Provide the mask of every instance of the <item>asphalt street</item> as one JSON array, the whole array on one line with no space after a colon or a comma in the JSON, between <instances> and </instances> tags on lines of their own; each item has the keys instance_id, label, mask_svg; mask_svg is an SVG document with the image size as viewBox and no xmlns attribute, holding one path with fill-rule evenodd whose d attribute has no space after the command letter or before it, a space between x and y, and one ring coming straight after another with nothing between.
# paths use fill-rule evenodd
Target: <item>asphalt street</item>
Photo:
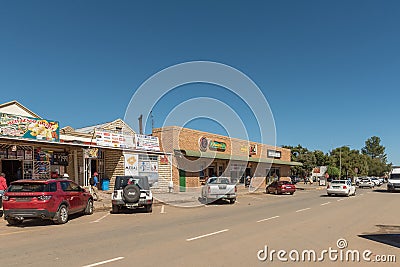
<instances>
[{"instance_id":1,"label":"asphalt street","mask_svg":"<svg viewBox=\"0 0 400 267\"><path fill-rule=\"evenodd\" d=\"M36 221L28 222L21 226L8 226L5 220L0 221L1 266L269 266L285 266L294 264L298 266L331 266L335 265L358 266L397 266L400 259L400 193L387 193L382 190L357 189L357 195L353 197L327 197L324 190L310 190L298 191L293 195L269 195L262 193L241 195L236 204L220 203L194 208L180 208L164 205L154 207L152 214L137 212L128 212L121 214L111 214L107 212L97 212L89 216L74 216L66 225L55 225L51 223ZM347 262L344 256L348 250L358 250L361 255L361 261ZM302 255L305 250L316 252L316 262L309 260L307 252L302 262ZM337 254L322 253L325 250L338 250ZM362 255L367 250L371 251L364 259ZM376 262L383 259L391 262ZM270 254L274 250L278 252Z\"/></svg>"}]
</instances>

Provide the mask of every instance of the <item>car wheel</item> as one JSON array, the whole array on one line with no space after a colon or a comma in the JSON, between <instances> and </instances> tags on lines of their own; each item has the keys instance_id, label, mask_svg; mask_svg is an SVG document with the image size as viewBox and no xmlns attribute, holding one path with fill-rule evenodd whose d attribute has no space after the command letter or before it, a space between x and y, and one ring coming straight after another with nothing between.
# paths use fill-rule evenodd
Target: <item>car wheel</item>
<instances>
[{"instance_id":1,"label":"car wheel","mask_svg":"<svg viewBox=\"0 0 400 267\"><path fill-rule=\"evenodd\" d=\"M145 209L147 213L151 213L152 211L152 204L148 204L150 205L146 205L145 208Z\"/></svg>"},{"instance_id":2,"label":"car wheel","mask_svg":"<svg viewBox=\"0 0 400 267\"><path fill-rule=\"evenodd\" d=\"M236 200L237 199L230 199L230 204L234 204Z\"/></svg>"},{"instance_id":3,"label":"car wheel","mask_svg":"<svg viewBox=\"0 0 400 267\"><path fill-rule=\"evenodd\" d=\"M17 225L18 225L22 224L23 220L20 220L12 218L8 218L7 220L8 224L12 226Z\"/></svg>"},{"instance_id":4,"label":"car wheel","mask_svg":"<svg viewBox=\"0 0 400 267\"><path fill-rule=\"evenodd\" d=\"M331 193L327 193L328 196L332 196L332 194Z\"/></svg>"},{"instance_id":5,"label":"car wheel","mask_svg":"<svg viewBox=\"0 0 400 267\"><path fill-rule=\"evenodd\" d=\"M112 205L112 213L115 214L119 213L119 209L120 210L118 205Z\"/></svg>"},{"instance_id":6,"label":"car wheel","mask_svg":"<svg viewBox=\"0 0 400 267\"><path fill-rule=\"evenodd\" d=\"M54 222L57 224L65 224L68 220L68 211L67 206L63 204L63 205L60 206L54 218Z\"/></svg>"},{"instance_id":7,"label":"car wheel","mask_svg":"<svg viewBox=\"0 0 400 267\"><path fill-rule=\"evenodd\" d=\"M356 196L356 190L354 190L353 196Z\"/></svg>"},{"instance_id":8,"label":"car wheel","mask_svg":"<svg viewBox=\"0 0 400 267\"><path fill-rule=\"evenodd\" d=\"M94 200L90 199L88 201L85 209L84 212L85 215L89 215L93 214L94 210L93 201Z\"/></svg>"},{"instance_id":9,"label":"car wheel","mask_svg":"<svg viewBox=\"0 0 400 267\"><path fill-rule=\"evenodd\" d=\"M275 196L276 195L278 195L278 190L276 188L274 191Z\"/></svg>"},{"instance_id":10,"label":"car wheel","mask_svg":"<svg viewBox=\"0 0 400 267\"><path fill-rule=\"evenodd\" d=\"M290 192L290 195L293 195L294 193L295 192Z\"/></svg>"}]
</instances>

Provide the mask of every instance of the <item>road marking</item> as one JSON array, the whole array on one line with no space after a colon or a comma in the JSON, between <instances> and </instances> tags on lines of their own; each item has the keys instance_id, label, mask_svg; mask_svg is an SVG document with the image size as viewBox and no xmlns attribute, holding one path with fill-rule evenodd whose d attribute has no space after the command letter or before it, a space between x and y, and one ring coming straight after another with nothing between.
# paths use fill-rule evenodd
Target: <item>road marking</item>
<instances>
[{"instance_id":1,"label":"road marking","mask_svg":"<svg viewBox=\"0 0 400 267\"><path fill-rule=\"evenodd\" d=\"M161 213L162 214L166 213L165 210L165 206L163 205L162 205L160 214Z\"/></svg>"},{"instance_id":2,"label":"road marking","mask_svg":"<svg viewBox=\"0 0 400 267\"><path fill-rule=\"evenodd\" d=\"M192 238L186 239L186 241L191 241L199 239L210 236L225 232L229 231L229 229L226 229L219 231L203 235Z\"/></svg>"},{"instance_id":3,"label":"road marking","mask_svg":"<svg viewBox=\"0 0 400 267\"><path fill-rule=\"evenodd\" d=\"M257 221L257 223L270 220L281 217L279 216L275 216L273 217L269 217L271 218L264 219Z\"/></svg>"},{"instance_id":4,"label":"road marking","mask_svg":"<svg viewBox=\"0 0 400 267\"><path fill-rule=\"evenodd\" d=\"M310 209L312 208L304 208L306 209L301 209L296 211L296 213L299 212L305 211Z\"/></svg>"},{"instance_id":5,"label":"road marking","mask_svg":"<svg viewBox=\"0 0 400 267\"><path fill-rule=\"evenodd\" d=\"M250 196L248 197L259 200L263 200L263 198L256 197Z\"/></svg>"},{"instance_id":6,"label":"road marking","mask_svg":"<svg viewBox=\"0 0 400 267\"><path fill-rule=\"evenodd\" d=\"M328 202L321 204L321 206L327 205L331 203L332 202Z\"/></svg>"},{"instance_id":7,"label":"road marking","mask_svg":"<svg viewBox=\"0 0 400 267\"><path fill-rule=\"evenodd\" d=\"M345 200L346 199L342 198L337 200L338 202L341 201Z\"/></svg>"},{"instance_id":8,"label":"road marking","mask_svg":"<svg viewBox=\"0 0 400 267\"><path fill-rule=\"evenodd\" d=\"M124 259L124 257L118 257L113 259L112 259L96 263L95 263L88 265L82 266L85 267L92 267L108 263L113 262L115 261Z\"/></svg>"},{"instance_id":9,"label":"road marking","mask_svg":"<svg viewBox=\"0 0 400 267\"><path fill-rule=\"evenodd\" d=\"M110 215L110 213L107 213L107 214L96 220L91 222L92 223L97 223L101 221L103 219Z\"/></svg>"}]
</instances>

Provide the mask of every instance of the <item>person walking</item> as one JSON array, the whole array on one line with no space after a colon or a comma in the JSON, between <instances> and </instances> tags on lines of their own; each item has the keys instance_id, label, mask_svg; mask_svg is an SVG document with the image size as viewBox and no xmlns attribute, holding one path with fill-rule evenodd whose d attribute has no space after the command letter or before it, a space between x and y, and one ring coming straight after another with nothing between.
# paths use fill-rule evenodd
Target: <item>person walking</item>
<instances>
[{"instance_id":1,"label":"person walking","mask_svg":"<svg viewBox=\"0 0 400 267\"><path fill-rule=\"evenodd\" d=\"M98 188L97 188L99 181L98 177L98 173L96 172L95 171L91 180L90 178L90 183L92 191L93 196L95 200L100 200L100 198L98 192Z\"/></svg>"},{"instance_id":2,"label":"person walking","mask_svg":"<svg viewBox=\"0 0 400 267\"><path fill-rule=\"evenodd\" d=\"M1 197L3 195L5 190L7 190L8 187L7 186L6 177L5 179L5 175L6 174L2 173L0 175L0 193Z\"/></svg>"}]
</instances>

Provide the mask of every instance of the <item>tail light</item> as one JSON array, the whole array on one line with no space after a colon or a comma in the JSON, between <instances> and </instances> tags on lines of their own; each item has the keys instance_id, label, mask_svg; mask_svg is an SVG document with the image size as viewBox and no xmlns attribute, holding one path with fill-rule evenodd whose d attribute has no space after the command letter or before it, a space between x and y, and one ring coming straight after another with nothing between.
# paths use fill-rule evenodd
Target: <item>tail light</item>
<instances>
[{"instance_id":1,"label":"tail light","mask_svg":"<svg viewBox=\"0 0 400 267\"><path fill-rule=\"evenodd\" d=\"M344 184L343 189L347 189L347 185L346 187Z\"/></svg>"},{"instance_id":2,"label":"tail light","mask_svg":"<svg viewBox=\"0 0 400 267\"><path fill-rule=\"evenodd\" d=\"M4 201L8 201L9 199L9 197L7 196L2 196L2 200Z\"/></svg>"},{"instance_id":3,"label":"tail light","mask_svg":"<svg viewBox=\"0 0 400 267\"><path fill-rule=\"evenodd\" d=\"M50 195L43 195L38 197L37 198L37 199L43 201L50 200L52 196Z\"/></svg>"}]
</instances>

